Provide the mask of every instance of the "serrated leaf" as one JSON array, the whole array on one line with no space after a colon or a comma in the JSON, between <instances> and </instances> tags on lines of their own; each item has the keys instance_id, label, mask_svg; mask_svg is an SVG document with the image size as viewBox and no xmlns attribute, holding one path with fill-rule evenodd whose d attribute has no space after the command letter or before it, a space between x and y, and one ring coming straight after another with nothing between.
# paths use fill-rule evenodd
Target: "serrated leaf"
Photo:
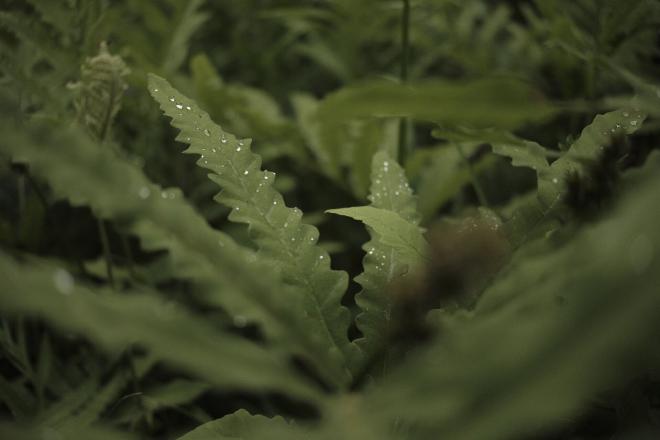
<instances>
[{"instance_id":1,"label":"serrated leaf","mask_svg":"<svg viewBox=\"0 0 660 440\"><path fill-rule=\"evenodd\" d=\"M386 209L376 208L371 206L356 207L335 209L327 210L328 213L349 217L362 222L373 230L379 237L382 243L393 248L402 258L419 263L423 262L426 258L428 245L422 234L420 228L397 213Z\"/></svg>"},{"instance_id":2,"label":"serrated leaf","mask_svg":"<svg viewBox=\"0 0 660 440\"><path fill-rule=\"evenodd\" d=\"M526 167L534 170L539 173L548 167L548 162L547 157L551 156L551 153L539 144L535 142L519 138L508 131L496 129L488 129L460 128L456 127L451 129L437 129L433 131L434 137L448 140L454 142L474 142L487 143L491 145L494 153L501 156L511 158L513 166Z\"/></svg>"},{"instance_id":3,"label":"serrated leaf","mask_svg":"<svg viewBox=\"0 0 660 440\"><path fill-rule=\"evenodd\" d=\"M261 158L250 151L251 139L241 140L225 132L209 118L208 114L200 109L195 102L180 94L166 80L150 74L149 81L150 92L165 114L172 118L172 125L180 130L177 140L190 144L185 153L201 155L197 164L212 171L209 177L223 189L215 199L231 208L230 221L248 224L250 236L259 248L259 258L272 264L280 270L285 282L299 289L301 296L297 303L304 307L296 312L301 316L312 317L306 321L307 331L318 342L315 363L335 385L347 385L350 376L345 366L346 360L357 355L357 347L348 340L348 329L350 322L350 313L341 303L348 281L346 272L331 270L329 254L316 245L319 236L317 228L301 222L302 212L296 208L288 208L285 204L282 195L273 188L274 173L261 170Z\"/></svg>"},{"instance_id":4,"label":"serrated leaf","mask_svg":"<svg viewBox=\"0 0 660 440\"><path fill-rule=\"evenodd\" d=\"M396 248L385 244L381 235L374 229L369 229L371 239L363 247L366 253L363 259L363 272L354 279L363 287L354 300L361 310L356 319L357 326L364 336L355 342L361 347L367 359L376 351L382 348L389 335L389 325L391 317L391 300L386 289L391 282L409 271L410 267L418 263L418 258L407 258L398 252ZM398 214L404 220L415 226L419 223L419 215L417 211L416 200L412 193L402 168L384 152L378 152L373 156L372 164L370 198L372 207Z\"/></svg>"},{"instance_id":5,"label":"serrated leaf","mask_svg":"<svg viewBox=\"0 0 660 440\"><path fill-rule=\"evenodd\" d=\"M647 116L633 108L625 108L596 116L591 124L584 128L579 137L571 146L567 153L557 160L546 170L539 173L538 188L539 199L546 207L551 208L557 205L565 195L567 187L566 180L570 173L576 173L581 176L585 173L584 166L586 162L596 160L615 136L631 134L638 130Z\"/></svg>"}]
</instances>

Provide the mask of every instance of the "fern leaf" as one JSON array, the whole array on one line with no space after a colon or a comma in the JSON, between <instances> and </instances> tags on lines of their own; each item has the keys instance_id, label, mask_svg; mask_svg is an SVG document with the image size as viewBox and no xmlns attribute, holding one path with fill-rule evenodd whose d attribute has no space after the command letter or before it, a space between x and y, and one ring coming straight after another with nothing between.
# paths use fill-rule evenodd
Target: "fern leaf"
<instances>
[{"instance_id":1,"label":"fern leaf","mask_svg":"<svg viewBox=\"0 0 660 440\"><path fill-rule=\"evenodd\" d=\"M208 14L199 11L205 0L194 0L183 2L179 1L173 2L178 11L175 17L174 30L171 34L167 50L163 57L163 63L162 68L165 73L173 73L181 66L187 55L191 37L209 17Z\"/></svg>"},{"instance_id":2,"label":"fern leaf","mask_svg":"<svg viewBox=\"0 0 660 440\"><path fill-rule=\"evenodd\" d=\"M241 409L232 414L225 416L220 419L203 424L190 432L177 439L180 440L253 440L286 438L290 438L291 432L297 430L302 432L302 428L295 428L287 423L282 417L269 418L261 415L253 415L245 410Z\"/></svg>"},{"instance_id":3,"label":"fern leaf","mask_svg":"<svg viewBox=\"0 0 660 440\"><path fill-rule=\"evenodd\" d=\"M87 128L94 138L101 141L105 140L115 117L120 108L122 96L127 87L123 77L130 72L121 57L110 55L107 46L104 42L100 45L99 55L86 60L81 69L81 81L71 86L78 94L75 102L78 122Z\"/></svg>"},{"instance_id":4,"label":"fern leaf","mask_svg":"<svg viewBox=\"0 0 660 440\"><path fill-rule=\"evenodd\" d=\"M419 227L402 217L398 213L384 209L371 206L363 206L328 210L325 212L349 217L362 222L373 230L379 236L382 243L395 249L397 253L404 258L418 263L424 261L427 255L427 244L423 236Z\"/></svg>"},{"instance_id":5,"label":"fern leaf","mask_svg":"<svg viewBox=\"0 0 660 440\"><path fill-rule=\"evenodd\" d=\"M492 147L493 152L498 155L510 158L513 166L529 168L538 172L544 171L548 166L548 162L547 157L551 156L550 152L536 142L522 139L505 130L489 129L454 128L452 129L437 129L433 131L433 136L455 142L474 142L489 143Z\"/></svg>"},{"instance_id":6,"label":"fern leaf","mask_svg":"<svg viewBox=\"0 0 660 440\"><path fill-rule=\"evenodd\" d=\"M553 207L561 200L566 191L566 177L573 172L584 176L584 167L585 161L594 160L598 157L615 136L632 134L641 127L646 115L631 107L596 116L592 123L584 128L579 138L571 146L568 152L552 164L548 170L539 173L538 189L540 201L547 207Z\"/></svg>"},{"instance_id":7,"label":"fern leaf","mask_svg":"<svg viewBox=\"0 0 660 440\"><path fill-rule=\"evenodd\" d=\"M150 293L136 291L128 295L121 295L109 289L97 289L93 292L75 282L69 274L61 268L45 265L28 267L17 264L4 255L0 255L0 273L7 288L0 292L2 308L5 313L24 314L41 317L62 330L83 333L95 342L111 351L119 351L134 343L142 344L158 357L173 365L181 367L217 385L224 387L239 387L258 391L269 389L313 400L318 396L317 392L292 371L286 357L276 355L238 336L227 333L220 333L212 326L190 315L179 307L168 305ZM122 321L121 327L111 324ZM219 357L223 359L222 363L216 362Z\"/></svg>"},{"instance_id":8,"label":"fern leaf","mask_svg":"<svg viewBox=\"0 0 660 440\"><path fill-rule=\"evenodd\" d=\"M395 279L406 273L411 265L417 264L417 257L405 258L398 252L396 247L386 244L384 239L375 228L369 228L371 239L362 247L366 252L363 262L364 271L354 279L362 286L362 290L356 295L356 302L362 311L356 318L356 324L364 336L355 342L361 347L367 358L376 350L383 345L384 340L388 337L392 303L386 292L386 287ZM419 221L415 197L414 197L401 167L384 152L374 154L372 162L371 187L370 191L371 207L397 214L401 219L413 225L417 225Z\"/></svg>"},{"instance_id":9,"label":"fern leaf","mask_svg":"<svg viewBox=\"0 0 660 440\"><path fill-rule=\"evenodd\" d=\"M585 164L591 161L597 160L614 137L634 133L642 124L645 118L645 114L633 108L625 108L596 116L591 124L584 128L580 136L570 147L567 153L548 166L542 169L537 168L538 182L537 197L526 199L515 208L510 217L505 223L505 229L510 240L515 247L520 245L540 232L550 230L565 210L564 201L568 193L567 178L572 174L582 177L586 172L584 168Z\"/></svg>"},{"instance_id":10,"label":"fern leaf","mask_svg":"<svg viewBox=\"0 0 660 440\"><path fill-rule=\"evenodd\" d=\"M240 140L225 132L217 125L191 100L183 96L162 78L150 74L149 87L152 95L159 103L165 114L172 118L172 124L182 130L176 139L191 146L184 152L201 155L197 164L212 171L209 177L224 190L215 199L233 209L228 218L232 221L247 224L252 238L259 247L259 254L262 261L270 261L280 269L286 282L300 289L304 294L304 314L312 318L307 324L315 326L310 330L325 348L318 355L328 358L324 368L330 372L333 383L339 385L348 383L349 375L345 367L345 359L355 357L358 348L348 340L349 311L339 303L347 287L347 273L330 269L329 254L316 245L319 231L314 227L301 222L302 212L298 209L287 208L280 193L273 189L274 173L261 170L261 158L250 151L251 140Z\"/></svg>"}]
</instances>

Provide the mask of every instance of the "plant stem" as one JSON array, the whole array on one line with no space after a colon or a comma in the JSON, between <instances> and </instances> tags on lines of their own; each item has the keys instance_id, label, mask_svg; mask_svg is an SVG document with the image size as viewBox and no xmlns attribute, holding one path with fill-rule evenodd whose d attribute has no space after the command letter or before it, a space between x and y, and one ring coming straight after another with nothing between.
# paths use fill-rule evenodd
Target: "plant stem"
<instances>
[{"instance_id":1,"label":"plant stem","mask_svg":"<svg viewBox=\"0 0 660 440\"><path fill-rule=\"evenodd\" d=\"M484 191L479 182L476 174L474 171L473 167L461 146L460 143L454 142L453 144L466 166L471 179L471 183L474 189L481 206L489 207L489 203Z\"/></svg>"},{"instance_id":2,"label":"plant stem","mask_svg":"<svg viewBox=\"0 0 660 440\"><path fill-rule=\"evenodd\" d=\"M97 219L99 232L105 260L106 268L107 275L111 288L115 289L115 285L114 281L113 270L109 241L107 231L105 223L101 218Z\"/></svg>"},{"instance_id":3,"label":"plant stem","mask_svg":"<svg viewBox=\"0 0 660 440\"><path fill-rule=\"evenodd\" d=\"M400 79L402 84L407 82L408 78L409 41L410 4L409 0L402 0L403 4L401 27L401 54ZM409 141L409 127L411 124L410 119L405 117L400 119L399 128L399 159L399 163L403 165L412 148Z\"/></svg>"}]
</instances>

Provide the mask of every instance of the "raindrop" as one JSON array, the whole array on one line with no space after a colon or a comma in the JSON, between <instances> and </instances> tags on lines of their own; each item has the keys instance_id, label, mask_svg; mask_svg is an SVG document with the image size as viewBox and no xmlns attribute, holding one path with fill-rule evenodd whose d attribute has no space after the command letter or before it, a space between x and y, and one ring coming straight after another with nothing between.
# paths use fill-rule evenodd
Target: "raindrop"
<instances>
[{"instance_id":1,"label":"raindrop","mask_svg":"<svg viewBox=\"0 0 660 440\"><path fill-rule=\"evenodd\" d=\"M221 140L221 143L226 144L228 141L223 133Z\"/></svg>"},{"instance_id":2,"label":"raindrop","mask_svg":"<svg viewBox=\"0 0 660 440\"><path fill-rule=\"evenodd\" d=\"M177 104L174 106L178 109L183 109L183 106L181 104Z\"/></svg>"},{"instance_id":3,"label":"raindrop","mask_svg":"<svg viewBox=\"0 0 660 440\"><path fill-rule=\"evenodd\" d=\"M214 148L211 149L212 153L216 153L216 149Z\"/></svg>"},{"instance_id":4,"label":"raindrop","mask_svg":"<svg viewBox=\"0 0 660 440\"><path fill-rule=\"evenodd\" d=\"M237 152L241 151L241 147L240 146L236 148L236 150Z\"/></svg>"},{"instance_id":5,"label":"raindrop","mask_svg":"<svg viewBox=\"0 0 660 440\"><path fill-rule=\"evenodd\" d=\"M273 201L273 205L277 205L277 201L275 201L277 200Z\"/></svg>"},{"instance_id":6,"label":"raindrop","mask_svg":"<svg viewBox=\"0 0 660 440\"><path fill-rule=\"evenodd\" d=\"M153 92L157 92L160 90L158 88L154 88L153 91Z\"/></svg>"},{"instance_id":7,"label":"raindrop","mask_svg":"<svg viewBox=\"0 0 660 440\"><path fill-rule=\"evenodd\" d=\"M248 175L249 171L248 173L248 170L245 170L243 174L246 175Z\"/></svg>"},{"instance_id":8,"label":"raindrop","mask_svg":"<svg viewBox=\"0 0 660 440\"><path fill-rule=\"evenodd\" d=\"M191 110L191 106L186 106L187 111L188 110Z\"/></svg>"},{"instance_id":9,"label":"raindrop","mask_svg":"<svg viewBox=\"0 0 660 440\"><path fill-rule=\"evenodd\" d=\"M210 133L208 129L204 129L204 135L208 137L209 135L210 137Z\"/></svg>"},{"instance_id":10,"label":"raindrop","mask_svg":"<svg viewBox=\"0 0 660 440\"><path fill-rule=\"evenodd\" d=\"M166 191L162 191L161 193L161 197L164 199L166 199L168 196Z\"/></svg>"},{"instance_id":11,"label":"raindrop","mask_svg":"<svg viewBox=\"0 0 660 440\"><path fill-rule=\"evenodd\" d=\"M142 199L146 199L150 196L151 192L149 188L146 186L142 186L138 192L139 197Z\"/></svg>"},{"instance_id":12,"label":"raindrop","mask_svg":"<svg viewBox=\"0 0 660 440\"><path fill-rule=\"evenodd\" d=\"M175 102L175 98L173 97L169 97L169 101L174 102Z\"/></svg>"},{"instance_id":13,"label":"raindrop","mask_svg":"<svg viewBox=\"0 0 660 440\"><path fill-rule=\"evenodd\" d=\"M631 120L630 123L631 126L635 126L637 125L637 121L635 120Z\"/></svg>"},{"instance_id":14,"label":"raindrop","mask_svg":"<svg viewBox=\"0 0 660 440\"><path fill-rule=\"evenodd\" d=\"M74 280L70 273L65 270L60 268L55 271L53 275L53 280L55 288L61 293L65 295L69 295L72 293L74 286Z\"/></svg>"},{"instance_id":15,"label":"raindrop","mask_svg":"<svg viewBox=\"0 0 660 440\"><path fill-rule=\"evenodd\" d=\"M320 254L319 259L323 260L321 259L324 259L324 257L325 256L321 255Z\"/></svg>"},{"instance_id":16,"label":"raindrop","mask_svg":"<svg viewBox=\"0 0 660 440\"><path fill-rule=\"evenodd\" d=\"M552 179L552 182L555 184L559 183L558 182L558 180L556 177Z\"/></svg>"}]
</instances>

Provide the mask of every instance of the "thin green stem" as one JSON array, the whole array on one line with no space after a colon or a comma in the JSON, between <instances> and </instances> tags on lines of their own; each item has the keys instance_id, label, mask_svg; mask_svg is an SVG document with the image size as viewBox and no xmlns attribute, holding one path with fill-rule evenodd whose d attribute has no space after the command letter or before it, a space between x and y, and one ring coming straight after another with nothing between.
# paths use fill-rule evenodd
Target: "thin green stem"
<instances>
[{"instance_id":1,"label":"thin green stem","mask_svg":"<svg viewBox=\"0 0 660 440\"><path fill-rule=\"evenodd\" d=\"M481 206L489 207L489 203L484 191L478 180L478 179L473 167L461 146L460 143L454 142L453 144L457 151L460 156L464 162L470 176L471 182L476 194Z\"/></svg>"},{"instance_id":2,"label":"thin green stem","mask_svg":"<svg viewBox=\"0 0 660 440\"><path fill-rule=\"evenodd\" d=\"M107 231L105 223L101 218L97 219L99 232L100 237L103 250L106 267L107 276L111 287L114 289L115 287L112 262L109 241Z\"/></svg>"},{"instance_id":3,"label":"thin green stem","mask_svg":"<svg viewBox=\"0 0 660 440\"><path fill-rule=\"evenodd\" d=\"M408 78L409 45L410 4L409 0L402 0L403 4L401 26L401 52L400 75L401 84L407 82ZM411 123L409 118L401 118L399 125L399 163L404 164L407 157L410 153L411 147L409 136L409 130Z\"/></svg>"},{"instance_id":4,"label":"thin green stem","mask_svg":"<svg viewBox=\"0 0 660 440\"><path fill-rule=\"evenodd\" d=\"M123 232L119 234L127 265L129 273L132 279L136 281L136 275L133 258L132 252L130 247L130 243L127 237Z\"/></svg>"}]
</instances>

